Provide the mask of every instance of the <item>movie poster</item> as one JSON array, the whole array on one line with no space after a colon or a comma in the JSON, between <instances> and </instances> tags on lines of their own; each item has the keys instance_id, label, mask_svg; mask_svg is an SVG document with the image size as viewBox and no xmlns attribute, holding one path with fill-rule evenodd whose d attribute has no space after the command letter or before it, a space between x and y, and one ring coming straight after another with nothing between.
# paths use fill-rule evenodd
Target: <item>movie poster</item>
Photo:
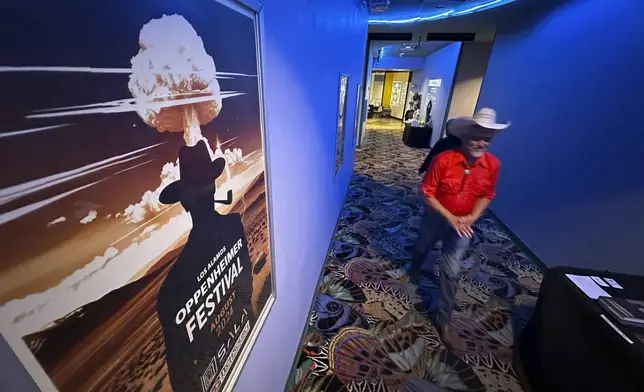
<instances>
[{"instance_id":1,"label":"movie poster","mask_svg":"<svg viewBox=\"0 0 644 392\"><path fill-rule=\"evenodd\" d=\"M3 258L0 268L0 324L3 335L41 387L53 384L59 391L229 391L272 300L273 291L260 92L260 70L254 13L232 2L211 0L77 2L15 2L5 6L0 16L0 41L4 50L0 59L1 112L0 135L0 232Z\"/></svg>"}]
</instances>

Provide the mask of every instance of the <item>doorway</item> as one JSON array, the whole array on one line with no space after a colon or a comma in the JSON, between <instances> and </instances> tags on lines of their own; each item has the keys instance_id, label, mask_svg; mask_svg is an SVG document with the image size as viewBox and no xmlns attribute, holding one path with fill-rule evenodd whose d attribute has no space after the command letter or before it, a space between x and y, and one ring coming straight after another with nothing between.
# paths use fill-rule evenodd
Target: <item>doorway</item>
<instances>
[{"instance_id":1,"label":"doorway","mask_svg":"<svg viewBox=\"0 0 644 392\"><path fill-rule=\"evenodd\" d=\"M368 128L402 128L406 110L412 72L408 70L382 70L374 69L371 75L368 103L367 124Z\"/></svg>"}]
</instances>

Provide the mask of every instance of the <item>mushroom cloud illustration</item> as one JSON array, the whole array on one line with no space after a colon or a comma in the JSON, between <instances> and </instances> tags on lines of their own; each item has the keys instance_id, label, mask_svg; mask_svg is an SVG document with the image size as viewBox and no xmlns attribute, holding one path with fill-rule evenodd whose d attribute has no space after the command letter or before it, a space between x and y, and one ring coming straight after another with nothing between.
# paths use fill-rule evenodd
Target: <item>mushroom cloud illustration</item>
<instances>
[{"instance_id":1,"label":"mushroom cloud illustration","mask_svg":"<svg viewBox=\"0 0 644 392\"><path fill-rule=\"evenodd\" d=\"M143 26L139 35L140 51L131 59L132 71L128 85L130 91L135 98L147 98L138 100L137 112L144 122L162 132L182 132L187 146L193 146L203 138L200 126L210 122L218 115L222 107L222 100L219 83L216 78L216 68L213 58L206 52L202 40L188 21L180 15L164 15L160 18L152 20Z\"/></svg>"}]
</instances>

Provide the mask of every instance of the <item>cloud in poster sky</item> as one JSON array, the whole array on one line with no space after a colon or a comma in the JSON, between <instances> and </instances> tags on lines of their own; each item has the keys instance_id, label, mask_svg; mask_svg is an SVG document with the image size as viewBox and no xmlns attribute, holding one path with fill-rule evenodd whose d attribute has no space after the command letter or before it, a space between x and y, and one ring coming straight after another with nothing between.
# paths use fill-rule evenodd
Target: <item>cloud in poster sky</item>
<instances>
[{"instance_id":1,"label":"cloud in poster sky","mask_svg":"<svg viewBox=\"0 0 644 392\"><path fill-rule=\"evenodd\" d=\"M155 158L148 160L130 167L128 167L124 169L122 169L114 173L114 175L116 175L124 173L137 168L148 164L156 160L156 158Z\"/></svg>"},{"instance_id":2,"label":"cloud in poster sky","mask_svg":"<svg viewBox=\"0 0 644 392\"><path fill-rule=\"evenodd\" d=\"M78 168L1 189L0 190L0 205L3 205L14 200L27 196L39 191L74 180L87 175L97 172L115 165L122 164L142 157L148 154L144 152L165 143L166 142L162 142L126 153L115 156ZM152 159L118 171L90 184L84 185L43 200L0 214L0 225L12 221L37 210L84 189L88 188L101 182L111 177L125 172L153 161ZM97 217L89 219L86 215L81 221L81 223L89 223ZM47 224L48 228L60 222L52 221ZM142 152L143 154L133 155Z\"/></svg>"},{"instance_id":3,"label":"cloud in poster sky","mask_svg":"<svg viewBox=\"0 0 644 392\"><path fill-rule=\"evenodd\" d=\"M33 128L6 132L0 133L0 139L3 138L18 136L39 132L65 127L69 126L74 124L58 124L60 125L55 125Z\"/></svg>"},{"instance_id":4,"label":"cloud in poster sky","mask_svg":"<svg viewBox=\"0 0 644 392\"><path fill-rule=\"evenodd\" d=\"M50 227L64 222L68 219L66 217L62 216L50 221L47 225L47 227Z\"/></svg>"},{"instance_id":5,"label":"cloud in poster sky","mask_svg":"<svg viewBox=\"0 0 644 392\"><path fill-rule=\"evenodd\" d=\"M147 190L143 195L141 201L129 205L125 210L123 214L125 216L128 223L139 223L143 221L147 215L159 213L166 206L159 202L159 196L161 192L166 186L180 178L179 169L179 162L178 159L175 163L169 162L163 166L160 176L160 184L155 190Z\"/></svg>"},{"instance_id":6,"label":"cloud in poster sky","mask_svg":"<svg viewBox=\"0 0 644 392\"><path fill-rule=\"evenodd\" d=\"M84 67L49 66L0 66L0 72L52 72L75 73L95 73L99 74L103 73L112 74L128 74L132 73L132 68L106 68ZM218 79L231 79L235 77L257 77L257 75L217 71L216 75Z\"/></svg>"},{"instance_id":7,"label":"cloud in poster sky","mask_svg":"<svg viewBox=\"0 0 644 392\"><path fill-rule=\"evenodd\" d=\"M138 106L155 105L158 109L181 105L212 101L213 97L187 97L181 98L181 94L174 94L169 96L157 95L156 100L164 100L160 102L146 98L137 99L133 98L84 105L38 110L33 114L27 115L27 118L49 118L76 115L106 113L119 113L136 111ZM117 74L132 74L132 68L107 68L52 66L0 66L0 72L49 72L72 73ZM237 77L257 77L257 75L229 72L215 71L215 79L231 79ZM244 93L236 91L222 91L221 99L244 95ZM165 72L170 76L172 71L163 71L159 70L155 72L162 77ZM48 129L65 126L70 124L55 125ZM199 75L200 71L195 71L194 75ZM34 128L40 130L47 130L39 128Z\"/></svg>"},{"instance_id":8,"label":"cloud in poster sky","mask_svg":"<svg viewBox=\"0 0 644 392\"><path fill-rule=\"evenodd\" d=\"M166 143L162 142L139 149L123 154L118 155L77 168L23 183L16 185L0 189L0 205L3 205L11 201L60 184L91 174L109 167L137 159L146 155L146 151Z\"/></svg>"},{"instance_id":9,"label":"cloud in poster sky","mask_svg":"<svg viewBox=\"0 0 644 392\"><path fill-rule=\"evenodd\" d=\"M66 192L57 195L44 200L24 206L2 214L0 214L0 225L4 224L8 222L19 218L23 216L55 202L63 198L90 187L95 185L103 181L109 177L104 177L103 179L78 187Z\"/></svg>"},{"instance_id":10,"label":"cloud in poster sky","mask_svg":"<svg viewBox=\"0 0 644 392\"><path fill-rule=\"evenodd\" d=\"M40 110L39 113L27 115L26 118L32 119L39 118L49 118L80 115L121 113L137 111L139 106L144 106L153 108L159 112L162 108L166 108L211 101L215 98L211 96L193 97L174 99L176 96L169 96L165 97L159 96L160 97L136 99L138 98L125 99L85 105L81 105L69 107L53 108ZM245 95L243 92L231 91L225 91L220 93L222 99Z\"/></svg>"},{"instance_id":11,"label":"cloud in poster sky","mask_svg":"<svg viewBox=\"0 0 644 392\"><path fill-rule=\"evenodd\" d=\"M223 153L224 158L226 159L227 163L232 164L242 161L244 157L243 158L242 150L239 148L238 148L231 149L226 149Z\"/></svg>"},{"instance_id":12,"label":"cloud in poster sky","mask_svg":"<svg viewBox=\"0 0 644 392\"><path fill-rule=\"evenodd\" d=\"M86 224L90 223L96 219L98 215L97 211L95 210L90 210L87 215L80 220L81 225L82 224Z\"/></svg>"}]
</instances>

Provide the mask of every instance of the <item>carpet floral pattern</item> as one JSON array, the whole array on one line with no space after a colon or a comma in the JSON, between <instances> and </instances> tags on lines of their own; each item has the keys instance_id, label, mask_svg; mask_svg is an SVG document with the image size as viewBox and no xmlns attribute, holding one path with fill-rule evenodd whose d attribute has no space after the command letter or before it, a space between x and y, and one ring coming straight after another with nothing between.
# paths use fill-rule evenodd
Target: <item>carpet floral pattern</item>
<instances>
[{"instance_id":1,"label":"carpet floral pattern","mask_svg":"<svg viewBox=\"0 0 644 392\"><path fill-rule=\"evenodd\" d=\"M417 239L423 203L416 190L421 179L417 171L427 151L408 148L402 144L400 129L369 129L363 148L359 150L354 174L331 250L325 265L302 347L286 388L292 392L337 392L488 391L513 392L523 390L512 366L513 337L525 324L535 304L542 276L541 272L490 216L485 216L477 223L473 242L463 262L452 325L451 348L444 347L430 317L436 306L438 291L438 271L434 262L439 252L438 245L423 266L423 275L418 287L411 283L404 268L410 259L410 252Z\"/></svg>"}]
</instances>

